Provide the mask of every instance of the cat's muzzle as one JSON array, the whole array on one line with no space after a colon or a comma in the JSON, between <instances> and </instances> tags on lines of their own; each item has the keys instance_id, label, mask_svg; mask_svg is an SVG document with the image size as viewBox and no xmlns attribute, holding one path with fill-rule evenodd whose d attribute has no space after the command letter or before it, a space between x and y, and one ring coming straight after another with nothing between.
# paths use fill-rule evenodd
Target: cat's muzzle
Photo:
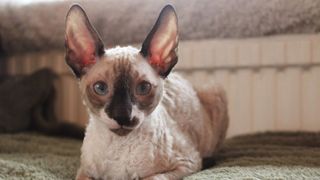
<instances>
[{"instance_id":1,"label":"cat's muzzle","mask_svg":"<svg viewBox=\"0 0 320 180\"><path fill-rule=\"evenodd\" d=\"M112 118L120 125L120 128L116 129L111 129L111 131L120 136L124 136L128 134L133 130L135 129L135 128L139 123L139 119L135 117L131 118L131 119L127 117L116 117Z\"/></svg>"}]
</instances>

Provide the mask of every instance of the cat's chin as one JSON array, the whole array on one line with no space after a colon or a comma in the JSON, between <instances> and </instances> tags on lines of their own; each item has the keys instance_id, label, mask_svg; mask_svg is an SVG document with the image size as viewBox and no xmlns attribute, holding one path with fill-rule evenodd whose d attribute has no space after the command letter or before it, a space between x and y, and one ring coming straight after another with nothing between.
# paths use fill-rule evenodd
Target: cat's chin
<instances>
[{"instance_id":1,"label":"cat's chin","mask_svg":"<svg viewBox=\"0 0 320 180\"><path fill-rule=\"evenodd\" d=\"M117 129L111 129L109 130L119 136L125 136L129 134L133 129L123 128L125 127L121 127Z\"/></svg>"}]
</instances>

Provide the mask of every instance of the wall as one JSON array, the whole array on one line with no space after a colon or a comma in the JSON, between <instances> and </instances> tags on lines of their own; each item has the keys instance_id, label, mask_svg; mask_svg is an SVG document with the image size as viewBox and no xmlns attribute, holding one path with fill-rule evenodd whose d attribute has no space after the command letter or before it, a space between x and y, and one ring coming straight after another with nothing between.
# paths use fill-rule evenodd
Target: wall
<instances>
[{"instance_id":1,"label":"wall","mask_svg":"<svg viewBox=\"0 0 320 180\"><path fill-rule=\"evenodd\" d=\"M217 40L187 41L180 43L179 49L180 59L176 69L197 86L216 82L220 84L226 89L229 100L230 121L229 136L251 132L275 130L297 130L320 131L320 34L314 35L292 35L245 39ZM9 58L7 67L10 74L29 73L41 67L51 67L62 77L55 83L58 89L57 112L60 118L74 122L86 123L87 116L78 93L77 83L64 63L64 52L51 52L24 55L18 55Z\"/></svg>"}]
</instances>

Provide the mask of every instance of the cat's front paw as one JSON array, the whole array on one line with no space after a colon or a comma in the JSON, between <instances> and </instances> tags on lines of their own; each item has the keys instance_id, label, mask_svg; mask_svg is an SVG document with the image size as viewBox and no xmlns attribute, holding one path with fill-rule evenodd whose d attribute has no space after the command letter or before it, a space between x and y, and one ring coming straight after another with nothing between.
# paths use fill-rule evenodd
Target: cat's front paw
<instances>
[{"instance_id":1,"label":"cat's front paw","mask_svg":"<svg viewBox=\"0 0 320 180\"><path fill-rule=\"evenodd\" d=\"M144 180L169 180L169 178L168 178L163 174L158 174L156 175L151 176L144 178L142 179Z\"/></svg>"},{"instance_id":2,"label":"cat's front paw","mask_svg":"<svg viewBox=\"0 0 320 180\"><path fill-rule=\"evenodd\" d=\"M137 173L134 173L131 177L130 179L133 180L140 180L143 179L139 177Z\"/></svg>"}]
</instances>

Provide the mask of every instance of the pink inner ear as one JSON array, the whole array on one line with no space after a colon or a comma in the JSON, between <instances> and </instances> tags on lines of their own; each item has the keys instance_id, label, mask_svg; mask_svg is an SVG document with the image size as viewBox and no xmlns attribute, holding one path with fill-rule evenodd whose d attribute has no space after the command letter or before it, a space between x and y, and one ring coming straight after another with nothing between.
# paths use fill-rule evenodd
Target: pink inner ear
<instances>
[{"instance_id":1,"label":"pink inner ear","mask_svg":"<svg viewBox=\"0 0 320 180\"><path fill-rule=\"evenodd\" d=\"M177 29L176 18L173 16L167 16L162 19L162 22L153 36L153 37L150 43L150 55L149 59L150 63L151 64L160 68L165 68L166 66L172 59L169 58L170 55L172 50L174 50L177 43Z\"/></svg>"},{"instance_id":2,"label":"pink inner ear","mask_svg":"<svg viewBox=\"0 0 320 180\"><path fill-rule=\"evenodd\" d=\"M93 40L91 40L91 36L86 32L80 31L80 33L76 34L72 32L69 37L68 42L70 48L75 54L76 58L78 62L77 62L81 67L85 67L96 62L95 53L95 49Z\"/></svg>"},{"instance_id":3,"label":"pink inner ear","mask_svg":"<svg viewBox=\"0 0 320 180\"><path fill-rule=\"evenodd\" d=\"M88 66L88 65L96 63L96 60L94 52L94 48L91 46L90 45L87 49L87 51L83 53L83 57L82 64L84 66Z\"/></svg>"},{"instance_id":4,"label":"pink inner ear","mask_svg":"<svg viewBox=\"0 0 320 180\"><path fill-rule=\"evenodd\" d=\"M160 35L160 37L153 39L151 43L151 48L150 50L151 54L149 58L150 64L157 66L161 68L165 68L167 62L165 61L170 54L170 52L174 47L175 43L174 40L174 33L172 34Z\"/></svg>"},{"instance_id":5,"label":"pink inner ear","mask_svg":"<svg viewBox=\"0 0 320 180\"><path fill-rule=\"evenodd\" d=\"M150 64L154 66L160 67L164 67L165 65L164 61L162 60L159 54L152 54L150 57Z\"/></svg>"},{"instance_id":6,"label":"pink inner ear","mask_svg":"<svg viewBox=\"0 0 320 180\"><path fill-rule=\"evenodd\" d=\"M159 38L156 32L156 34L152 40L151 42L150 49L150 55L149 60L151 65L163 67L165 65L163 59L163 51L164 47L166 43L167 42L163 41L164 39Z\"/></svg>"}]
</instances>

